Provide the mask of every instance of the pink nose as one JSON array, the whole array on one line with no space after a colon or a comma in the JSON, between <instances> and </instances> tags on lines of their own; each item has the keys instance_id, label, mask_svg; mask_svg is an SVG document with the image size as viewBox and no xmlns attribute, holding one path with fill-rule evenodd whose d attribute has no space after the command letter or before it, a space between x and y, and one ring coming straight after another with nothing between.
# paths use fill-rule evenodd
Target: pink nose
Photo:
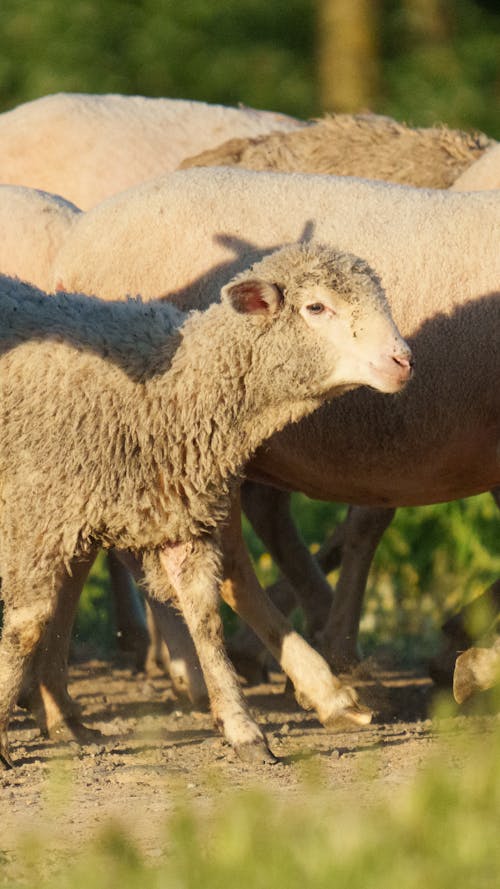
<instances>
[{"instance_id":1,"label":"pink nose","mask_svg":"<svg viewBox=\"0 0 500 889\"><path fill-rule=\"evenodd\" d=\"M410 350L406 350L398 355L392 355L393 361L402 369L402 378L407 380L411 378L414 365L414 360Z\"/></svg>"}]
</instances>

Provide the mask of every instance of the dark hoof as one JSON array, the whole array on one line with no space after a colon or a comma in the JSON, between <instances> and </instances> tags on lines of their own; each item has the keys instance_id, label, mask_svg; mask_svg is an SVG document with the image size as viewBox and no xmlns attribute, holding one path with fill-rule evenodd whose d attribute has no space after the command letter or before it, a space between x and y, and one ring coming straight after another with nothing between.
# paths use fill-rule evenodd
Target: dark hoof
<instances>
[{"instance_id":1,"label":"dark hoof","mask_svg":"<svg viewBox=\"0 0 500 889\"><path fill-rule=\"evenodd\" d=\"M104 737L100 731L88 728L79 720L75 718L68 718L67 720L52 727L48 731L48 736L51 740L60 741L75 741L80 744L100 743Z\"/></svg>"},{"instance_id":2,"label":"dark hoof","mask_svg":"<svg viewBox=\"0 0 500 889\"><path fill-rule=\"evenodd\" d=\"M271 752L264 741L259 740L255 742L239 745L235 747L235 751L240 759L245 762L256 765L265 764L275 764L279 761Z\"/></svg>"},{"instance_id":3,"label":"dark hoof","mask_svg":"<svg viewBox=\"0 0 500 889\"><path fill-rule=\"evenodd\" d=\"M10 757L9 751L9 747L6 732L0 732L0 770L4 771L9 770L13 768L13 763Z\"/></svg>"}]
</instances>

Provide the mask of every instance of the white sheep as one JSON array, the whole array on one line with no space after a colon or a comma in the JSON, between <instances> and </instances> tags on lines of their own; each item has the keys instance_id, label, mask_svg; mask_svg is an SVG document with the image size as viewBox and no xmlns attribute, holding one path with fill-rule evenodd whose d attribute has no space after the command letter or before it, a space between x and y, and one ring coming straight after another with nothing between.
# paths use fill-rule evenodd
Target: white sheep
<instances>
[{"instance_id":1,"label":"white sheep","mask_svg":"<svg viewBox=\"0 0 500 889\"><path fill-rule=\"evenodd\" d=\"M290 132L235 139L183 161L180 167L228 165L263 171L329 173L360 176L427 187L450 188L457 191L485 190L500 187L500 145L480 133L467 133L442 127L413 129L383 116L336 114L317 121L314 125ZM247 484L242 493L245 512L265 545L289 580L282 579L270 592L287 613L294 605L297 590L311 633L321 631L319 640L338 666L350 665L356 658L359 622L367 577L376 546L395 513L395 509L350 507L344 524L334 532L334 541L327 541L318 560L325 574L341 565L332 609L330 588L290 521L288 496L283 492L261 491ZM254 644L251 636L240 634L234 652L246 664ZM449 660L449 645L438 660ZM433 670L442 673L442 667L433 663Z\"/></svg>"},{"instance_id":2,"label":"white sheep","mask_svg":"<svg viewBox=\"0 0 500 889\"><path fill-rule=\"evenodd\" d=\"M50 290L53 276L53 265L55 257L80 212L77 207L61 197L26 187L7 185L0 185L0 273L25 280L45 290Z\"/></svg>"},{"instance_id":3,"label":"white sheep","mask_svg":"<svg viewBox=\"0 0 500 889\"><path fill-rule=\"evenodd\" d=\"M197 166L240 166L247 169L342 175L349 175L423 187L448 188L461 176L466 177L495 142L483 134L450 129L444 126L429 128L413 128L385 116L370 114L332 114L313 122L308 126L287 132L268 133L260 136L233 138L222 144L182 161L180 168L185 169Z\"/></svg>"},{"instance_id":4,"label":"white sheep","mask_svg":"<svg viewBox=\"0 0 500 889\"><path fill-rule=\"evenodd\" d=\"M141 556L151 593L163 599L169 578L198 651L216 723L240 754L272 760L262 734L248 710L224 650L218 606L219 580L223 572L220 536L247 459L263 441L290 421L296 421L344 390L366 383L384 392L399 392L411 374L411 353L395 327L378 279L363 260L314 244L290 246L265 257L223 287L221 302L186 318L169 303L132 301L106 303L91 297L63 294L52 298L24 283L4 277L0 294L0 405L2 434L0 442L0 557L4 619L0 651L0 765L11 766L6 732L11 709L18 696L25 669L73 571L101 545L120 547ZM354 691L342 685L319 656L297 635L261 592L241 612L269 643L296 686L298 694L314 704L323 723L344 715L360 725L370 720L369 711L359 705Z\"/></svg>"},{"instance_id":5,"label":"white sheep","mask_svg":"<svg viewBox=\"0 0 500 889\"><path fill-rule=\"evenodd\" d=\"M59 93L34 100L0 115L0 181L7 184L20 184L63 195L82 209L88 209L110 195L163 172L175 169L186 156L216 145L229 137L257 135L274 130L288 130L304 124L283 114L243 107L235 108L179 99L149 98L136 96Z\"/></svg>"},{"instance_id":6,"label":"white sheep","mask_svg":"<svg viewBox=\"0 0 500 889\"><path fill-rule=\"evenodd\" d=\"M483 155L479 158L459 176L451 186L452 190L463 191L472 191L496 189L500 189L500 145L494 144L487 149Z\"/></svg>"}]
</instances>

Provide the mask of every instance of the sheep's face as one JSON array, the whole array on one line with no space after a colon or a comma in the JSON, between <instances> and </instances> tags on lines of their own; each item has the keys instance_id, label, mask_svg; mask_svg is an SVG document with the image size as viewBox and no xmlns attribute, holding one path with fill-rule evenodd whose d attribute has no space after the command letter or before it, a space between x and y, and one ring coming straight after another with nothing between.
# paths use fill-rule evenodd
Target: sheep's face
<instances>
[{"instance_id":1,"label":"sheep's face","mask_svg":"<svg viewBox=\"0 0 500 889\"><path fill-rule=\"evenodd\" d=\"M239 312L251 316L261 325L279 325L281 341L280 357L282 369L287 352L304 371L303 378L317 387L315 394L366 384L383 392L396 392L403 388L412 373L412 353L395 326L381 285L372 271L361 259L315 244L296 244L271 254L223 289L223 297Z\"/></svg>"},{"instance_id":2,"label":"sheep's face","mask_svg":"<svg viewBox=\"0 0 500 889\"><path fill-rule=\"evenodd\" d=\"M298 312L313 335L323 340L332 359L331 383L334 387L365 384L386 393L397 392L405 386L412 373L412 357L409 347L400 335L393 321L382 292L374 285L370 287L365 281L360 293L356 288L342 292L325 284L313 284L302 293L299 303Z\"/></svg>"}]
</instances>

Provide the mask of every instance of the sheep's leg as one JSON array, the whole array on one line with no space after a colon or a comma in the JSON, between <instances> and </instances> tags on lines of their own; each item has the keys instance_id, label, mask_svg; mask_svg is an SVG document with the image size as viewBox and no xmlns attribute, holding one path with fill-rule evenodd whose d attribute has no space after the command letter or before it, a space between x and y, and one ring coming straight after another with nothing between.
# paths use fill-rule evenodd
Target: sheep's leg
<instances>
[{"instance_id":1,"label":"sheep's leg","mask_svg":"<svg viewBox=\"0 0 500 889\"><path fill-rule=\"evenodd\" d=\"M489 690L500 682L500 640L497 639L491 648L470 648L458 656L454 669L453 686L454 698L460 705L476 692Z\"/></svg>"},{"instance_id":2,"label":"sheep's leg","mask_svg":"<svg viewBox=\"0 0 500 889\"><path fill-rule=\"evenodd\" d=\"M194 706L206 707L207 691L193 641L182 617L172 604L172 589L164 571L154 559L149 559L146 584L142 562L130 552L119 551L118 556L131 573L137 584L142 587L157 628L168 649L169 672L174 690L179 696L187 696Z\"/></svg>"},{"instance_id":3,"label":"sheep's leg","mask_svg":"<svg viewBox=\"0 0 500 889\"><path fill-rule=\"evenodd\" d=\"M86 742L100 738L100 733L84 726L80 719L82 709L70 696L67 689L68 675L68 655L75 616L82 590L97 554L97 549L72 562L70 574L61 568L61 582L57 594L57 601L53 615L38 646L24 681L19 703L31 712L43 734L49 737L60 739L64 737Z\"/></svg>"},{"instance_id":4,"label":"sheep's leg","mask_svg":"<svg viewBox=\"0 0 500 889\"><path fill-rule=\"evenodd\" d=\"M430 662L429 669L431 677L436 684L446 687L450 687L454 680L455 665L458 655L471 647L474 642L489 631L493 622L500 613L500 579L498 579L482 594L474 599L442 625L441 630L443 634L440 649ZM500 509L500 486L490 491L496 503Z\"/></svg>"},{"instance_id":5,"label":"sheep's leg","mask_svg":"<svg viewBox=\"0 0 500 889\"><path fill-rule=\"evenodd\" d=\"M246 482L242 488L242 506L254 529L265 545L287 579L290 585L284 584L277 586L272 597L274 602L283 613L288 614L292 609L298 600L304 612L308 633L312 635L324 627L332 602L332 590L325 576L297 530L290 512L290 494L275 488L254 483Z\"/></svg>"},{"instance_id":6,"label":"sheep's leg","mask_svg":"<svg viewBox=\"0 0 500 889\"><path fill-rule=\"evenodd\" d=\"M204 538L184 544L178 544L165 547L160 554L160 560L168 575L176 593L178 601L193 639L204 674L215 724L243 760L275 762L268 748L263 734L251 715L241 691L235 671L224 649L222 621L218 610L219 594L220 551L213 541Z\"/></svg>"},{"instance_id":7,"label":"sheep's leg","mask_svg":"<svg viewBox=\"0 0 500 889\"><path fill-rule=\"evenodd\" d=\"M5 558L2 581L2 594L4 602L3 628L0 644L0 768L11 768L12 764L9 752L7 732L10 715L21 690L23 679L31 657L33 656L47 626L55 611L57 603L57 593L63 574L63 566L56 572L48 576L33 568L38 564L37 554L24 554L25 562L32 569L27 571L19 558L20 546L19 551L10 558Z\"/></svg>"},{"instance_id":8,"label":"sheep's leg","mask_svg":"<svg viewBox=\"0 0 500 889\"><path fill-rule=\"evenodd\" d=\"M340 523L316 556L312 556L297 530L290 513L290 493L252 482L245 482L241 489L242 507L248 519L282 572L277 581L266 589L268 595L281 612L288 615L298 603L302 606L309 632L313 635L324 627L332 602L332 591L325 574L337 567L341 560L344 523ZM239 672L251 682L261 681L267 677L270 658L261 642L248 625L242 624L235 635L227 643L232 660Z\"/></svg>"},{"instance_id":9,"label":"sheep's leg","mask_svg":"<svg viewBox=\"0 0 500 889\"><path fill-rule=\"evenodd\" d=\"M155 668L159 669L168 675L170 670L170 660L167 645L158 625L158 621L154 616L152 602L148 601L145 604L147 627L149 635L149 643L145 666L146 673L150 674L154 673ZM158 603L161 609L170 607L165 603Z\"/></svg>"},{"instance_id":10,"label":"sheep's leg","mask_svg":"<svg viewBox=\"0 0 500 889\"><path fill-rule=\"evenodd\" d=\"M222 596L252 627L272 653L294 685L299 701L306 701L315 708L321 721L326 725L342 717L359 725L367 724L371 719L371 712L359 704L356 693L352 688L343 685L339 679L332 674L325 660L298 634L294 632L288 621L270 600L258 582L242 539L239 503L235 498L230 522L223 532L223 550L225 558Z\"/></svg>"},{"instance_id":11,"label":"sheep's leg","mask_svg":"<svg viewBox=\"0 0 500 889\"><path fill-rule=\"evenodd\" d=\"M150 639L143 609L138 593L127 569L114 551L110 550L108 554L108 564L110 576L112 597L114 608L118 642L120 649L134 652L136 670L144 671L148 654Z\"/></svg>"},{"instance_id":12,"label":"sheep's leg","mask_svg":"<svg viewBox=\"0 0 500 889\"><path fill-rule=\"evenodd\" d=\"M368 575L374 554L382 536L394 516L395 510L391 508L350 507L344 524L341 568L329 616L323 629L317 636L318 643L328 662L338 669L344 668L359 660L358 640L359 626Z\"/></svg>"}]
</instances>

